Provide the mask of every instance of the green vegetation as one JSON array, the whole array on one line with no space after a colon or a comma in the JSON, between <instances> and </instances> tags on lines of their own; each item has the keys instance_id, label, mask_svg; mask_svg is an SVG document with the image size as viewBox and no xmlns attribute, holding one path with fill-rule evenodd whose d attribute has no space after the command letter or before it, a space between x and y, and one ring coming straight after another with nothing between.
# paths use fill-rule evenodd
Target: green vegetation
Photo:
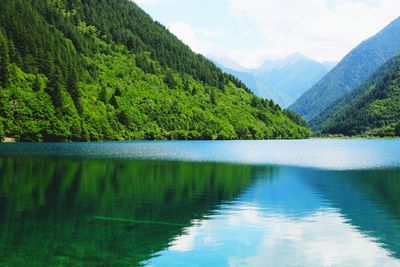
<instances>
[{"instance_id":1,"label":"green vegetation","mask_svg":"<svg viewBox=\"0 0 400 267\"><path fill-rule=\"evenodd\" d=\"M396 56L382 67L364 83L358 88L343 98L311 122L312 128L325 134L340 134L348 136L366 136L389 137L400 136L400 56Z\"/></svg>"},{"instance_id":2,"label":"green vegetation","mask_svg":"<svg viewBox=\"0 0 400 267\"><path fill-rule=\"evenodd\" d=\"M230 75L226 74L202 56L194 53L163 26L153 20L130 0L113 1L109 0L90 1L86 0L5 0L0 2L1 13L0 18L0 123L6 136L22 141L70 141L148 139L257 139L280 138L308 138L310 134L303 121L293 114L289 118L286 112L270 101L255 97L242 82ZM0 138L2 133L0 125Z\"/></svg>"},{"instance_id":3,"label":"green vegetation","mask_svg":"<svg viewBox=\"0 0 400 267\"><path fill-rule=\"evenodd\" d=\"M336 101L346 95L361 84L381 66L400 52L400 18L398 18L376 35L363 42L349 53L339 64L320 81L317 83L291 106L290 109L296 112L308 121L312 120L326 109L335 104Z\"/></svg>"}]
</instances>

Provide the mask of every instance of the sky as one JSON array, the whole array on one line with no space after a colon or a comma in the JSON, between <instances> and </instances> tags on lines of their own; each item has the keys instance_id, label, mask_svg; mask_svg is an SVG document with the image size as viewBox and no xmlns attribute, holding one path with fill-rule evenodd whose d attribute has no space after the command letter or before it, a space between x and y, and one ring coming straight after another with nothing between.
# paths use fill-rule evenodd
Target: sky
<instances>
[{"instance_id":1,"label":"sky","mask_svg":"<svg viewBox=\"0 0 400 267\"><path fill-rule=\"evenodd\" d=\"M294 53L300 53L319 61L339 61L359 43L375 34L400 15L400 0L133 0L156 20L163 24L180 39L187 44L196 52L210 57L232 60L247 68L254 68L262 64L265 59L274 59L283 58Z\"/></svg>"}]
</instances>

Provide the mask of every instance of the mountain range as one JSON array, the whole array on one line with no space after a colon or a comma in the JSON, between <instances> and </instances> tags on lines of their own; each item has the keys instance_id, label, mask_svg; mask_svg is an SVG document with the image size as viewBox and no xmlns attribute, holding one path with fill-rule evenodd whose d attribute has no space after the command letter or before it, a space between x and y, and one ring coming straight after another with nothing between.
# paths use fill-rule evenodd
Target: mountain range
<instances>
[{"instance_id":1,"label":"mountain range","mask_svg":"<svg viewBox=\"0 0 400 267\"><path fill-rule=\"evenodd\" d=\"M359 86L383 64L400 52L400 17L391 23L381 31L374 36L363 42L355 48L334 68L309 90L300 97L294 104L290 106L290 109L300 114L305 119L309 121L313 120L316 116L335 103L339 99Z\"/></svg>"},{"instance_id":2,"label":"mountain range","mask_svg":"<svg viewBox=\"0 0 400 267\"><path fill-rule=\"evenodd\" d=\"M400 136L400 54L390 60L380 68L357 88L337 101L337 102L313 119L310 124L313 129L324 134L340 134L348 136L360 135L386 137Z\"/></svg>"},{"instance_id":3,"label":"mountain range","mask_svg":"<svg viewBox=\"0 0 400 267\"><path fill-rule=\"evenodd\" d=\"M299 53L296 53L283 59L275 60L265 60L263 64L259 67L254 69L247 69L229 60L223 59L213 59L224 71L237 77L241 80L258 96L271 99L283 107L287 107L293 103L299 97L310 88L332 69L334 62L322 63L309 58Z\"/></svg>"},{"instance_id":4,"label":"mountain range","mask_svg":"<svg viewBox=\"0 0 400 267\"><path fill-rule=\"evenodd\" d=\"M253 74L248 70L240 66L236 66L232 64L229 65L232 67L227 67L221 64L226 64L227 61L224 61L224 63L220 63L216 60L212 59L213 62L225 72L230 74L236 77L240 80L256 95L262 98L267 99L271 99L276 103L283 107L287 107L290 102L289 97L285 94L273 88L268 85L260 78Z\"/></svg>"},{"instance_id":5,"label":"mountain range","mask_svg":"<svg viewBox=\"0 0 400 267\"><path fill-rule=\"evenodd\" d=\"M266 60L259 68L252 70L252 73L263 80L265 82L289 97L291 104L306 91L309 89L325 75L331 70L333 63L321 63L299 53L297 53L287 57L282 60Z\"/></svg>"}]
</instances>

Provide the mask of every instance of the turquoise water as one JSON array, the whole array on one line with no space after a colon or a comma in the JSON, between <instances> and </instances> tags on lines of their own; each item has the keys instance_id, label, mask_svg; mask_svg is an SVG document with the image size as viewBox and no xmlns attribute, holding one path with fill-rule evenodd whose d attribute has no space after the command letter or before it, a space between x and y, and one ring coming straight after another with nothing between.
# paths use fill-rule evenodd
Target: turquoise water
<instances>
[{"instance_id":1,"label":"turquoise water","mask_svg":"<svg viewBox=\"0 0 400 267\"><path fill-rule=\"evenodd\" d=\"M319 139L294 141L140 142L45 144L0 144L0 266L400 266L400 140L329 140Z\"/></svg>"}]
</instances>

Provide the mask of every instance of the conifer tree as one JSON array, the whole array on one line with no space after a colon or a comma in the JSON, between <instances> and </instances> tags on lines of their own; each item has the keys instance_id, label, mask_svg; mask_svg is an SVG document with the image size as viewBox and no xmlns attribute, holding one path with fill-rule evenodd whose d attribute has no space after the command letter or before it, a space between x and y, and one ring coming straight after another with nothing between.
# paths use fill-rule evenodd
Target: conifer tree
<instances>
[{"instance_id":1,"label":"conifer tree","mask_svg":"<svg viewBox=\"0 0 400 267\"><path fill-rule=\"evenodd\" d=\"M0 30L0 86L4 88L7 87L9 78L9 54L7 40L3 29L1 27Z\"/></svg>"},{"instance_id":2,"label":"conifer tree","mask_svg":"<svg viewBox=\"0 0 400 267\"><path fill-rule=\"evenodd\" d=\"M32 86L32 89L36 92L38 92L41 88L40 83L39 76L40 75L36 74L34 82Z\"/></svg>"},{"instance_id":3,"label":"conifer tree","mask_svg":"<svg viewBox=\"0 0 400 267\"><path fill-rule=\"evenodd\" d=\"M176 82L174 77L171 71L168 71L164 79L164 81L169 88L172 89L176 87Z\"/></svg>"},{"instance_id":4,"label":"conifer tree","mask_svg":"<svg viewBox=\"0 0 400 267\"><path fill-rule=\"evenodd\" d=\"M218 87L221 92L224 92L225 90L225 82L224 75L222 74L219 75L218 83Z\"/></svg>"},{"instance_id":5,"label":"conifer tree","mask_svg":"<svg viewBox=\"0 0 400 267\"><path fill-rule=\"evenodd\" d=\"M114 106L115 109L118 109L119 108L119 104L117 98L115 97L121 97L121 92L119 88L117 88L114 93L112 97L111 98L110 102L112 106Z\"/></svg>"},{"instance_id":6,"label":"conifer tree","mask_svg":"<svg viewBox=\"0 0 400 267\"><path fill-rule=\"evenodd\" d=\"M188 80L186 79L184 80L183 89L186 91L190 91L190 84Z\"/></svg>"},{"instance_id":7,"label":"conifer tree","mask_svg":"<svg viewBox=\"0 0 400 267\"><path fill-rule=\"evenodd\" d=\"M210 100L213 105L216 105L216 96L214 90L211 90L210 95Z\"/></svg>"},{"instance_id":8,"label":"conifer tree","mask_svg":"<svg viewBox=\"0 0 400 267\"><path fill-rule=\"evenodd\" d=\"M76 70L74 68L72 71L71 69L67 82L67 89L70 94L72 99L73 99L76 109L80 112L82 111L82 108L80 104L81 92L78 86L78 74Z\"/></svg>"},{"instance_id":9,"label":"conifer tree","mask_svg":"<svg viewBox=\"0 0 400 267\"><path fill-rule=\"evenodd\" d=\"M62 76L60 68L56 66L51 69L50 74L49 80L47 86L47 92L51 98L54 106L56 109L61 108L61 104L62 98L61 100L62 95L61 90L62 92Z\"/></svg>"}]
</instances>

